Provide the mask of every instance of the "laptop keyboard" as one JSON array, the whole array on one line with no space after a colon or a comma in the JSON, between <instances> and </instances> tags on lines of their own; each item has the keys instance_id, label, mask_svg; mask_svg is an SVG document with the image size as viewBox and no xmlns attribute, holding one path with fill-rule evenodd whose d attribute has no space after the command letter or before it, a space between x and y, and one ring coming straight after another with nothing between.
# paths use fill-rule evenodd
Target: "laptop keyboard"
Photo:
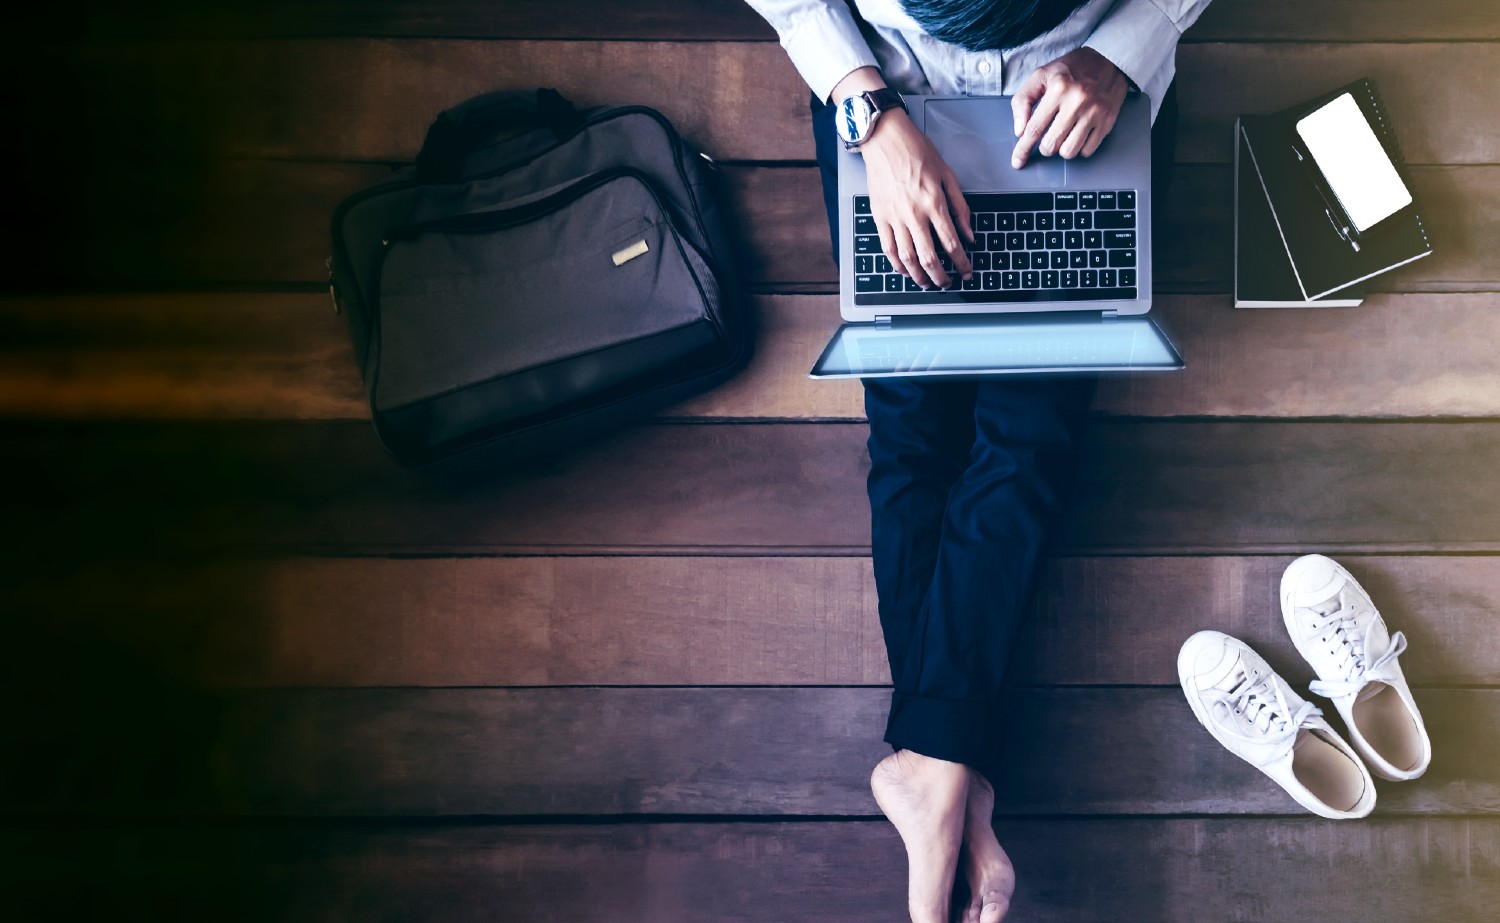
<instances>
[{"instance_id":1,"label":"laptop keyboard","mask_svg":"<svg viewBox=\"0 0 1500 923\"><path fill-rule=\"evenodd\" d=\"M975 242L968 252L974 267L973 277L946 291L926 291L896 270L883 254L867 196L855 196L855 230L850 257L855 265L855 303L862 305L906 305L961 302L990 303L1115 300L1137 299L1137 218L1135 190L1066 192L982 193L966 195ZM951 261L945 254L940 258L946 272L953 273Z\"/></svg>"}]
</instances>

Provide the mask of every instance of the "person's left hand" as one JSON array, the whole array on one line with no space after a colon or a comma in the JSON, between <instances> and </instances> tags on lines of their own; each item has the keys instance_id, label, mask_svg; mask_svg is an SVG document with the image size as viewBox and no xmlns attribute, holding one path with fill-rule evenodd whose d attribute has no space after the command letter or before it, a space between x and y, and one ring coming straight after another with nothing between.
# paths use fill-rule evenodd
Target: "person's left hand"
<instances>
[{"instance_id":1,"label":"person's left hand","mask_svg":"<svg viewBox=\"0 0 1500 923\"><path fill-rule=\"evenodd\" d=\"M1022 168L1035 148L1044 156L1058 154L1066 159L1093 154L1113 127L1123 104L1128 88L1126 77L1113 63L1093 49L1083 46L1039 68L1027 77L1012 99L1015 132L1019 139L1012 156L1012 167Z\"/></svg>"}]
</instances>

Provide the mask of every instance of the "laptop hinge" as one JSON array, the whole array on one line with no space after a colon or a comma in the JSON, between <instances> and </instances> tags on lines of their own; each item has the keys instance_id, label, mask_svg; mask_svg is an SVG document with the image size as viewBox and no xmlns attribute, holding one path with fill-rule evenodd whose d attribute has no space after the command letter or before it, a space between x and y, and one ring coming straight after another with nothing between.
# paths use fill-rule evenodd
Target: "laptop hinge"
<instances>
[{"instance_id":1,"label":"laptop hinge","mask_svg":"<svg viewBox=\"0 0 1500 923\"><path fill-rule=\"evenodd\" d=\"M1118 319L1119 315L1118 310L1112 308L1103 310L1102 315L1103 319Z\"/></svg>"},{"instance_id":2,"label":"laptop hinge","mask_svg":"<svg viewBox=\"0 0 1500 923\"><path fill-rule=\"evenodd\" d=\"M877 328L888 328L891 326L892 320L890 316L876 316L874 321Z\"/></svg>"}]
</instances>

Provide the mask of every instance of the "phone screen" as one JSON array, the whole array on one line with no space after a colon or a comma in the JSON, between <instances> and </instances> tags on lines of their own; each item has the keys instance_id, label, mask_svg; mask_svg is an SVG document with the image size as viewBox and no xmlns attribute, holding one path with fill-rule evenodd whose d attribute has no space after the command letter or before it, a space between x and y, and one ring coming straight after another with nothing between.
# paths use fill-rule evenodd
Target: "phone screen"
<instances>
[{"instance_id":1,"label":"phone screen","mask_svg":"<svg viewBox=\"0 0 1500 923\"><path fill-rule=\"evenodd\" d=\"M1297 132L1343 208L1358 231L1362 232L1413 202L1410 193L1352 95L1346 93L1297 122Z\"/></svg>"}]
</instances>

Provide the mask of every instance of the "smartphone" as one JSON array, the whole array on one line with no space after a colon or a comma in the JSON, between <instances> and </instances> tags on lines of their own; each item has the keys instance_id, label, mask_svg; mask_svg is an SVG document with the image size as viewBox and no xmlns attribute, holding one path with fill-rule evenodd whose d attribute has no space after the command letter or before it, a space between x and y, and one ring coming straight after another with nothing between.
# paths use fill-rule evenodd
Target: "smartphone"
<instances>
[{"instance_id":1,"label":"smartphone","mask_svg":"<svg viewBox=\"0 0 1500 923\"><path fill-rule=\"evenodd\" d=\"M1412 203L1412 196L1352 94L1346 93L1296 122L1297 134L1356 231L1362 233Z\"/></svg>"}]
</instances>

